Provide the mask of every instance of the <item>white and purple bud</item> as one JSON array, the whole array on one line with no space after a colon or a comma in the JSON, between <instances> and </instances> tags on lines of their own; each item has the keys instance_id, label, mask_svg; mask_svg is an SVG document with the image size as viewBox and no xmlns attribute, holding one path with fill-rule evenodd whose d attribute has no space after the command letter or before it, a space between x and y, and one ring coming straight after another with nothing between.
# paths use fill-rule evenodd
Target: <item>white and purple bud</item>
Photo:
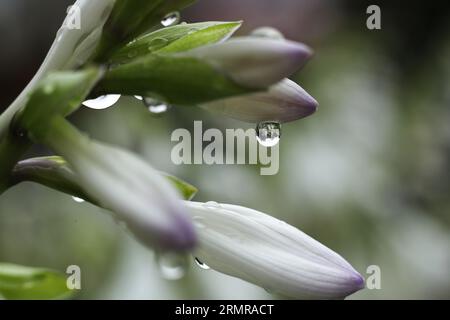
<instances>
[{"instance_id":1,"label":"white and purple bud","mask_svg":"<svg viewBox=\"0 0 450 320\"><path fill-rule=\"evenodd\" d=\"M264 288L270 292L290 297L302 299L341 299L363 288L365 279L342 257L296 228L266 214L240 206L212 203L183 202L190 212L197 227L198 239L198 245L194 253L198 259L213 269L226 274L248 281Z\"/></svg>"},{"instance_id":2,"label":"white and purple bud","mask_svg":"<svg viewBox=\"0 0 450 320\"><path fill-rule=\"evenodd\" d=\"M181 55L195 57L208 63L220 70L240 85L250 88L266 88L278 82L294 73L301 68L312 55L312 50L304 44L286 40L282 41L276 39L252 37L237 37L224 42L205 46L194 49L181 54Z\"/></svg>"},{"instance_id":3,"label":"white and purple bud","mask_svg":"<svg viewBox=\"0 0 450 320\"><path fill-rule=\"evenodd\" d=\"M72 168L76 175L78 184L89 197L95 200L101 207L111 210L117 219L126 224L127 228L142 242L149 247L164 250L183 251L192 249L196 242L196 236L192 222L181 202L177 193L165 178L144 161L135 155L125 150L96 142L79 133L63 119L59 120L55 118L51 124L52 129L44 140L44 142L65 158Z\"/></svg>"},{"instance_id":4,"label":"white and purple bud","mask_svg":"<svg viewBox=\"0 0 450 320\"><path fill-rule=\"evenodd\" d=\"M271 120L281 122L287 122L296 120L311 115L318 109L318 102L296 83L288 79L285 79L280 82L272 86L266 91L216 100L199 106L211 112L221 114L239 120L254 123Z\"/></svg>"}]
</instances>

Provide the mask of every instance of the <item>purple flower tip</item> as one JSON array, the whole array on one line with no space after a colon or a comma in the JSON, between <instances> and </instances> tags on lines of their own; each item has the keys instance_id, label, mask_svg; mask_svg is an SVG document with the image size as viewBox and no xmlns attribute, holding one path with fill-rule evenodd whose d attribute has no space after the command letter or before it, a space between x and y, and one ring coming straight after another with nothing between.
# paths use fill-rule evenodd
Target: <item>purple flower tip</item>
<instances>
[{"instance_id":1,"label":"purple flower tip","mask_svg":"<svg viewBox=\"0 0 450 320\"><path fill-rule=\"evenodd\" d=\"M354 279L354 286L356 290L354 291L357 291L363 289L365 286L365 279L358 273L357 272L354 276L353 281Z\"/></svg>"},{"instance_id":2,"label":"purple flower tip","mask_svg":"<svg viewBox=\"0 0 450 320\"><path fill-rule=\"evenodd\" d=\"M348 282L348 293L345 295L349 295L362 289L365 287L365 280L358 272L354 271L350 277L350 278Z\"/></svg>"},{"instance_id":3,"label":"purple flower tip","mask_svg":"<svg viewBox=\"0 0 450 320\"><path fill-rule=\"evenodd\" d=\"M309 47L308 46L301 43L291 42L289 42L290 55L294 61L297 61L297 65L298 69L299 69L305 65L307 61L311 58L313 54L313 50Z\"/></svg>"},{"instance_id":4,"label":"purple flower tip","mask_svg":"<svg viewBox=\"0 0 450 320\"><path fill-rule=\"evenodd\" d=\"M197 237L193 226L191 222L183 216L177 218L177 219L171 227L172 228L163 234L159 239L159 244L163 249L167 249L173 251L187 251L191 250L196 246L197 242Z\"/></svg>"}]
</instances>

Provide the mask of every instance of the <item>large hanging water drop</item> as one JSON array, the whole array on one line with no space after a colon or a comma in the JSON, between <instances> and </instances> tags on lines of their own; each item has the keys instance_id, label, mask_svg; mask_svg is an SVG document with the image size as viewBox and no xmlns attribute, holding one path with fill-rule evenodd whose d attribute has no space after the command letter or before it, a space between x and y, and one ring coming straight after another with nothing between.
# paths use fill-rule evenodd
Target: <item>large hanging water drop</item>
<instances>
[{"instance_id":1,"label":"large hanging water drop","mask_svg":"<svg viewBox=\"0 0 450 320\"><path fill-rule=\"evenodd\" d=\"M180 19L180 16L179 12L175 11L168 14L161 20L161 24L165 27L166 27L174 25L178 23Z\"/></svg>"},{"instance_id":2,"label":"large hanging water drop","mask_svg":"<svg viewBox=\"0 0 450 320\"><path fill-rule=\"evenodd\" d=\"M96 110L104 109L108 108L114 105L120 99L120 95L118 94L110 94L108 95L104 95L94 99L86 100L82 103L85 106L92 109L98 109Z\"/></svg>"},{"instance_id":3,"label":"large hanging water drop","mask_svg":"<svg viewBox=\"0 0 450 320\"><path fill-rule=\"evenodd\" d=\"M163 278L170 280L178 280L184 277L187 271L189 264L188 257L189 256L175 253L168 252L170 253L164 253L156 254L156 261L160 272Z\"/></svg>"},{"instance_id":4,"label":"large hanging water drop","mask_svg":"<svg viewBox=\"0 0 450 320\"><path fill-rule=\"evenodd\" d=\"M148 109L152 114L160 114L164 113L168 110L170 109L170 105L167 104L156 99L149 97L144 97L143 100L144 103Z\"/></svg>"},{"instance_id":5,"label":"large hanging water drop","mask_svg":"<svg viewBox=\"0 0 450 320\"><path fill-rule=\"evenodd\" d=\"M194 260L198 267L199 267L204 270L209 270L210 268L209 266L202 262L199 258L195 257Z\"/></svg>"},{"instance_id":6,"label":"large hanging water drop","mask_svg":"<svg viewBox=\"0 0 450 320\"><path fill-rule=\"evenodd\" d=\"M257 140L262 146L267 147L271 147L275 146L279 143L281 134L281 125L277 122L268 121L264 122L259 122L256 128Z\"/></svg>"}]
</instances>

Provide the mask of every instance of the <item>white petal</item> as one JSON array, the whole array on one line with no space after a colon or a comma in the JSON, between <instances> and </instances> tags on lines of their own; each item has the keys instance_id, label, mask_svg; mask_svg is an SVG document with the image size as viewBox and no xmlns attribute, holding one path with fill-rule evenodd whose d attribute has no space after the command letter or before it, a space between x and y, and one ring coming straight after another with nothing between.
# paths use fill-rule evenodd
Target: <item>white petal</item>
<instances>
[{"instance_id":1,"label":"white petal","mask_svg":"<svg viewBox=\"0 0 450 320\"><path fill-rule=\"evenodd\" d=\"M228 41L201 47L191 50L182 55L192 56L206 61L215 66L241 85L253 88L265 88L278 82L295 72L304 65L312 53L311 49L303 44L291 41L281 41L276 39L249 37L244 37L240 38L233 38Z\"/></svg>"},{"instance_id":2,"label":"white petal","mask_svg":"<svg viewBox=\"0 0 450 320\"><path fill-rule=\"evenodd\" d=\"M73 6L79 9L80 17L80 29L69 29L63 25L58 32L56 39L49 51L41 68L38 73L59 69L67 69L76 67L87 60L95 48L100 38L102 27L107 20L116 0L77 0Z\"/></svg>"},{"instance_id":3,"label":"white petal","mask_svg":"<svg viewBox=\"0 0 450 320\"><path fill-rule=\"evenodd\" d=\"M279 83L270 87L267 91L213 101L199 106L211 112L218 113L238 120L255 123L268 120L283 122L293 121L308 116L315 112L318 106L318 102L296 83L288 79L285 79Z\"/></svg>"},{"instance_id":4,"label":"white petal","mask_svg":"<svg viewBox=\"0 0 450 320\"><path fill-rule=\"evenodd\" d=\"M197 226L199 245L195 255L213 269L251 282L267 289L272 292L296 298L336 299L344 297L362 288L363 278L343 258L331 250L292 226L260 212L239 206L222 204L219 208L207 204L184 202L190 211Z\"/></svg>"}]
</instances>

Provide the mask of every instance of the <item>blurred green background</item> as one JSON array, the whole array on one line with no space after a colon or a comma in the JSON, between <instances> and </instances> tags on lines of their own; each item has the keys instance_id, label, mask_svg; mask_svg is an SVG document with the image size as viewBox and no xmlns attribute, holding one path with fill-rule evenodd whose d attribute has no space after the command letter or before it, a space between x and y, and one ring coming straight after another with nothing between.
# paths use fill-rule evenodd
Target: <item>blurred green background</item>
<instances>
[{"instance_id":1,"label":"blurred green background","mask_svg":"<svg viewBox=\"0 0 450 320\"><path fill-rule=\"evenodd\" d=\"M301 0L201 0L182 14L183 21L192 22L207 20L245 20L239 35L247 34L256 27L268 25L278 28L290 39L305 42L315 50L315 56L295 78L320 104L319 111L309 118L284 125L280 147L280 173L275 176L260 176L258 166L193 165L175 166L170 162L171 132L178 127L193 129L193 120L202 120L204 127L229 128L248 128L252 125L212 115L197 109L175 107L161 117L152 116L139 100L125 96L113 107L106 110L81 109L71 118L77 125L96 139L125 147L140 154L157 168L181 177L200 188L197 201L214 201L244 205L271 214L296 226L342 255L365 277L368 265L378 265L381 269L381 290L361 290L350 299L449 299L450 295L450 8L449 2L397 1L378 1L382 11L382 30L372 31L366 29L367 1ZM258 299L272 297L262 289L211 270L205 271L192 264L185 279L171 282L162 278L154 261L153 253L137 243L102 210L85 203L76 203L71 197L38 185L26 183L13 188L0 197L0 261L55 268L64 272L69 264L80 265L82 272L82 288L78 298L132 299L209 298ZM1 73L0 110L6 108L31 78L47 51L71 1L0 0L0 30L4 40L0 54ZM36 146L28 155L49 154L49 150Z\"/></svg>"}]
</instances>

